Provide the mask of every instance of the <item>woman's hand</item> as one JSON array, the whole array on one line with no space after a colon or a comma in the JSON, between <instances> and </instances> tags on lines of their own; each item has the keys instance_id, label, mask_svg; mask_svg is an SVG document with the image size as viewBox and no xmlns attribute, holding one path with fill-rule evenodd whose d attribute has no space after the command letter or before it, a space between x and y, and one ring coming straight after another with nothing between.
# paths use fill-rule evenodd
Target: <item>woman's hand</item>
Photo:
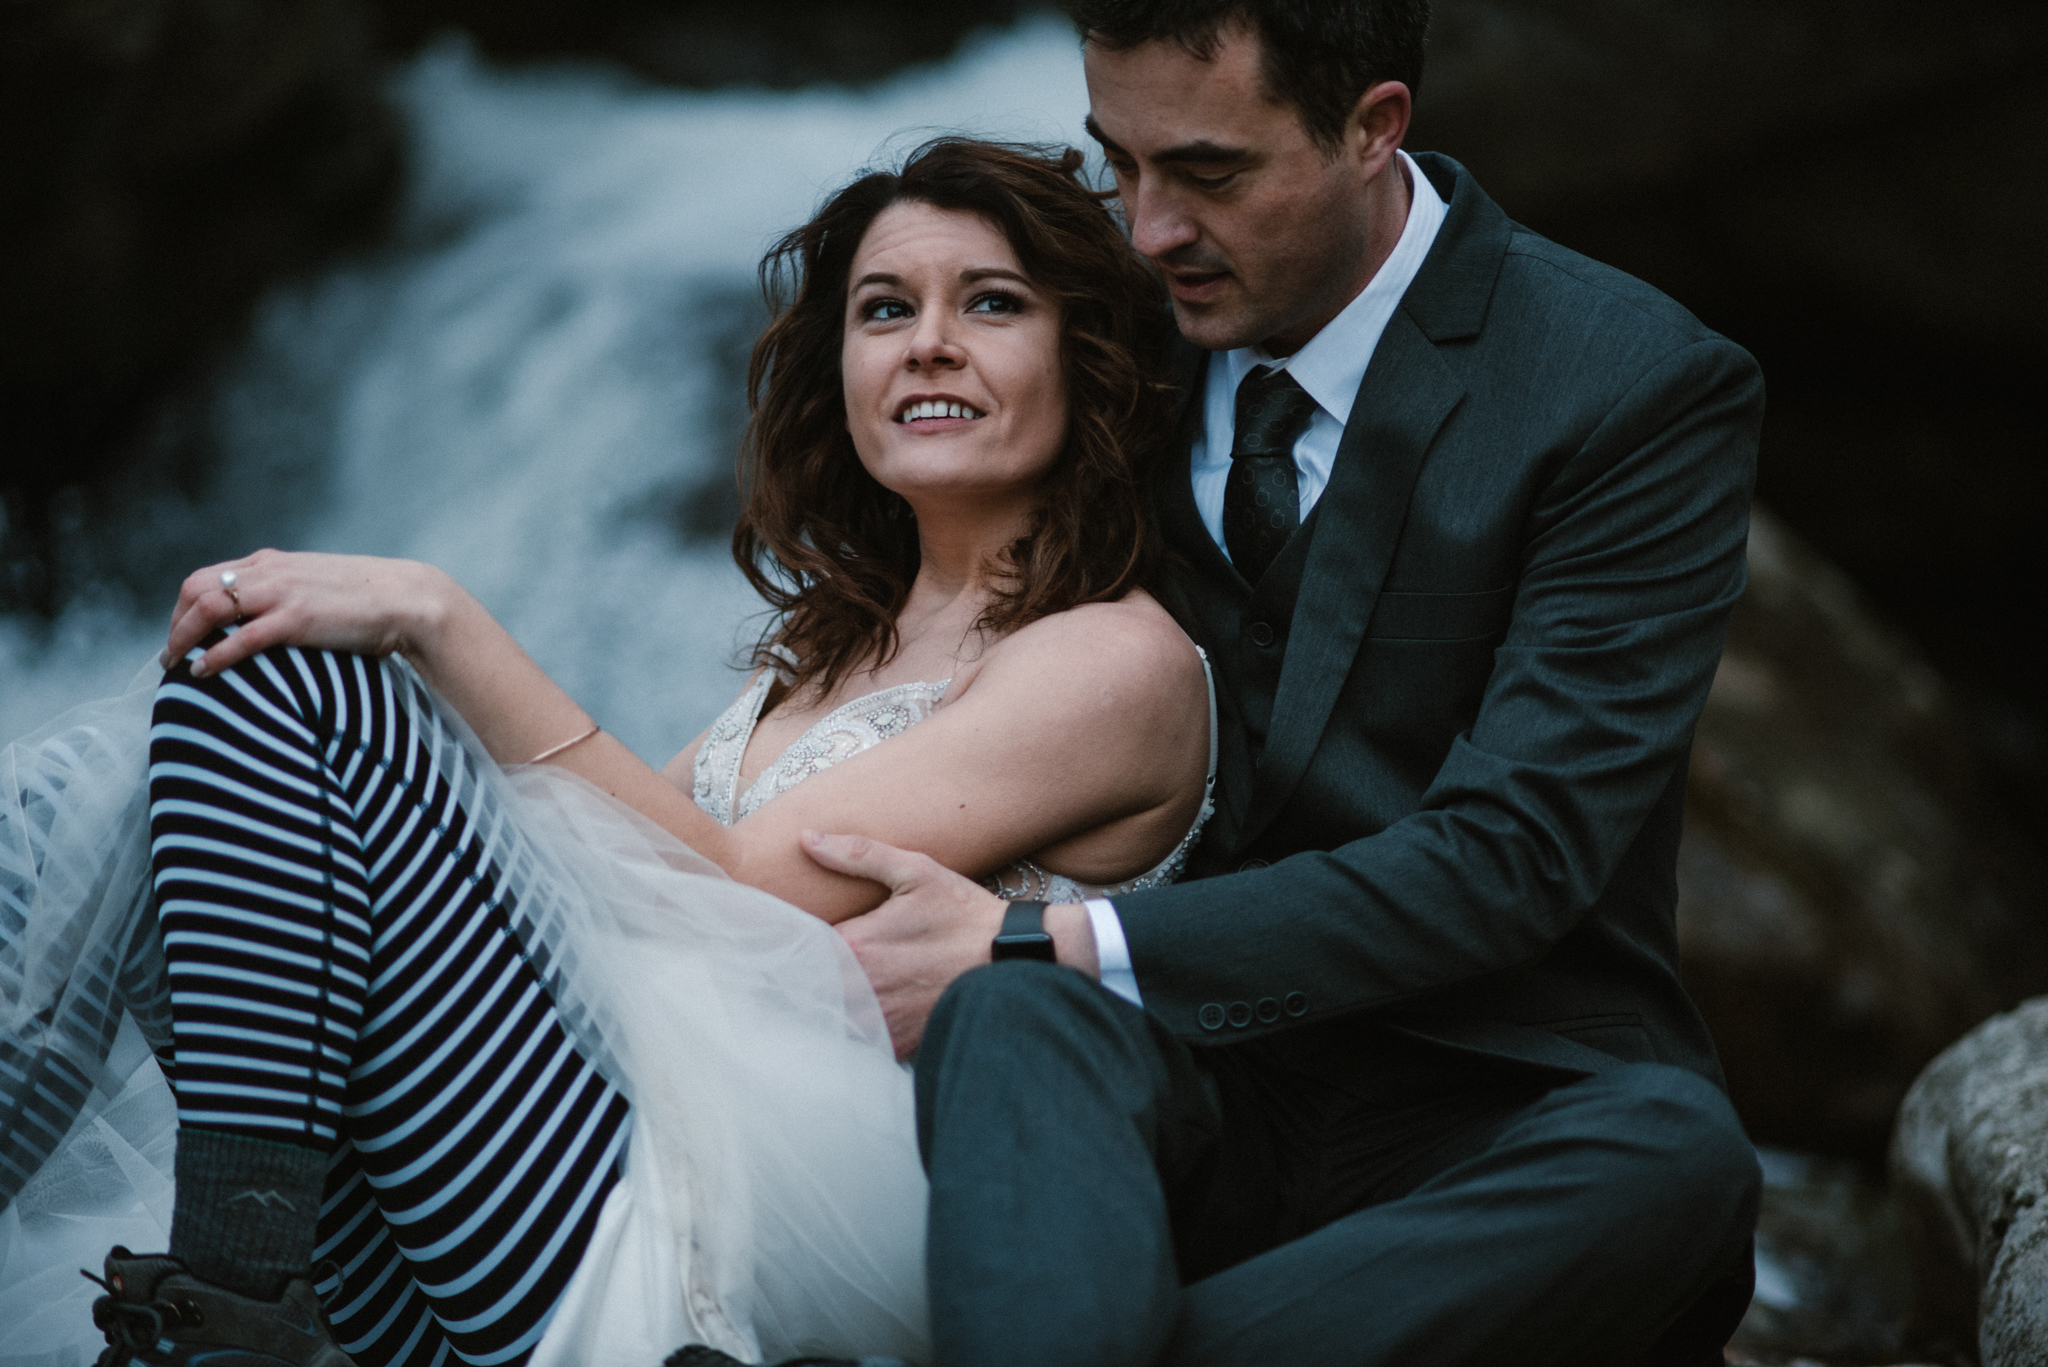
<instances>
[{"instance_id":1,"label":"woman's hand","mask_svg":"<svg viewBox=\"0 0 2048 1367\"><path fill-rule=\"evenodd\" d=\"M453 579L434 567L414 561L365 556L265 551L196 570L183 582L163 660L167 668L221 627L240 621L240 628L212 646L192 665L195 676L216 674L274 645L295 645L373 655L404 653L420 664L453 610L467 595ZM231 572L232 591L221 581Z\"/></svg>"}]
</instances>

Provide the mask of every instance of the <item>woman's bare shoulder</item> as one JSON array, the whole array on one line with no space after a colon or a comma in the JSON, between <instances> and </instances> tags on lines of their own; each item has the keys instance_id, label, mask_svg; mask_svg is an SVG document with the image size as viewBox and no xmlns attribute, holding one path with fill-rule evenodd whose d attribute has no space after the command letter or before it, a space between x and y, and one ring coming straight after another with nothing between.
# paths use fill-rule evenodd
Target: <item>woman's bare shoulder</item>
<instances>
[{"instance_id":1,"label":"woman's bare shoulder","mask_svg":"<svg viewBox=\"0 0 2048 1367\"><path fill-rule=\"evenodd\" d=\"M981 682L1025 683L1056 680L1067 686L1109 690L1122 703L1180 706L1206 690L1199 652L1190 638L1155 599L1139 590L1116 602L1083 605L1044 617L1007 637L988 653Z\"/></svg>"}]
</instances>

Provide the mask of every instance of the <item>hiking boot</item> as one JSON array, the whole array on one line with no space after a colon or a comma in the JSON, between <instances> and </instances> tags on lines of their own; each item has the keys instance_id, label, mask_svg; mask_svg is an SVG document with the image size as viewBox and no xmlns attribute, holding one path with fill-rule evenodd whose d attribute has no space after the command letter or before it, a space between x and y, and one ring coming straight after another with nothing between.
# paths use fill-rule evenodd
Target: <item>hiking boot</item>
<instances>
[{"instance_id":1,"label":"hiking boot","mask_svg":"<svg viewBox=\"0 0 2048 1367\"><path fill-rule=\"evenodd\" d=\"M193 1275L182 1261L167 1255L137 1255L118 1245L106 1257L102 1284L109 1293L94 1300L93 1314L109 1345L98 1360L98 1367L179 1365L203 1362L209 1367L355 1367L335 1343L325 1310L307 1278L290 1281L279 1299L266 1301L234 1293Z\"/></svg>"}]
</instances>

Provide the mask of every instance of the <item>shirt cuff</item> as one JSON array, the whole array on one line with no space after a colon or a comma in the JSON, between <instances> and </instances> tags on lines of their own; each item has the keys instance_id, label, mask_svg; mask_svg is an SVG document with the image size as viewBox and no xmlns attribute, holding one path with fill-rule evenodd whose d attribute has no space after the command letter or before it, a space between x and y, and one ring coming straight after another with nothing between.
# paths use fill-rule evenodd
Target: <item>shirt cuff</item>
<instances>
[{"instance_id":1,"label":"shirt cuff","mask_svg":"<svg viewBox=\"0 0 2048 1367\"><path fill-rule=\"evenodd\" d=\"M1095 940L1102 986L1136 1006L1143 1006L1124 931L1112 902L1100 898L1088 900L1083 904L1089 916Z\"/></svg>"}]
</instances>

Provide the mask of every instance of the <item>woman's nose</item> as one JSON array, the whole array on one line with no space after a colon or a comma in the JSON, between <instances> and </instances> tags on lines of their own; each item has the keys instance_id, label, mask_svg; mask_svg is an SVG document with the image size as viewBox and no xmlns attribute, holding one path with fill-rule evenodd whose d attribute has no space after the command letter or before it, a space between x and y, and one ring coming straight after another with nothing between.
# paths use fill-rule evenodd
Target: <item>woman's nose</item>
<instances>
[{"instance_id":1,"label":"woman's nose","mask_svg":"<svg viewBox=\"0 0 2048 1367\"><path fill-rule=\"evenodd\" d=\"M943 310L931 310L922 316L910 340L907 361L911 369L927 369L957 367L965 362L950 320Z\"/></svg>"}]
</instances>

